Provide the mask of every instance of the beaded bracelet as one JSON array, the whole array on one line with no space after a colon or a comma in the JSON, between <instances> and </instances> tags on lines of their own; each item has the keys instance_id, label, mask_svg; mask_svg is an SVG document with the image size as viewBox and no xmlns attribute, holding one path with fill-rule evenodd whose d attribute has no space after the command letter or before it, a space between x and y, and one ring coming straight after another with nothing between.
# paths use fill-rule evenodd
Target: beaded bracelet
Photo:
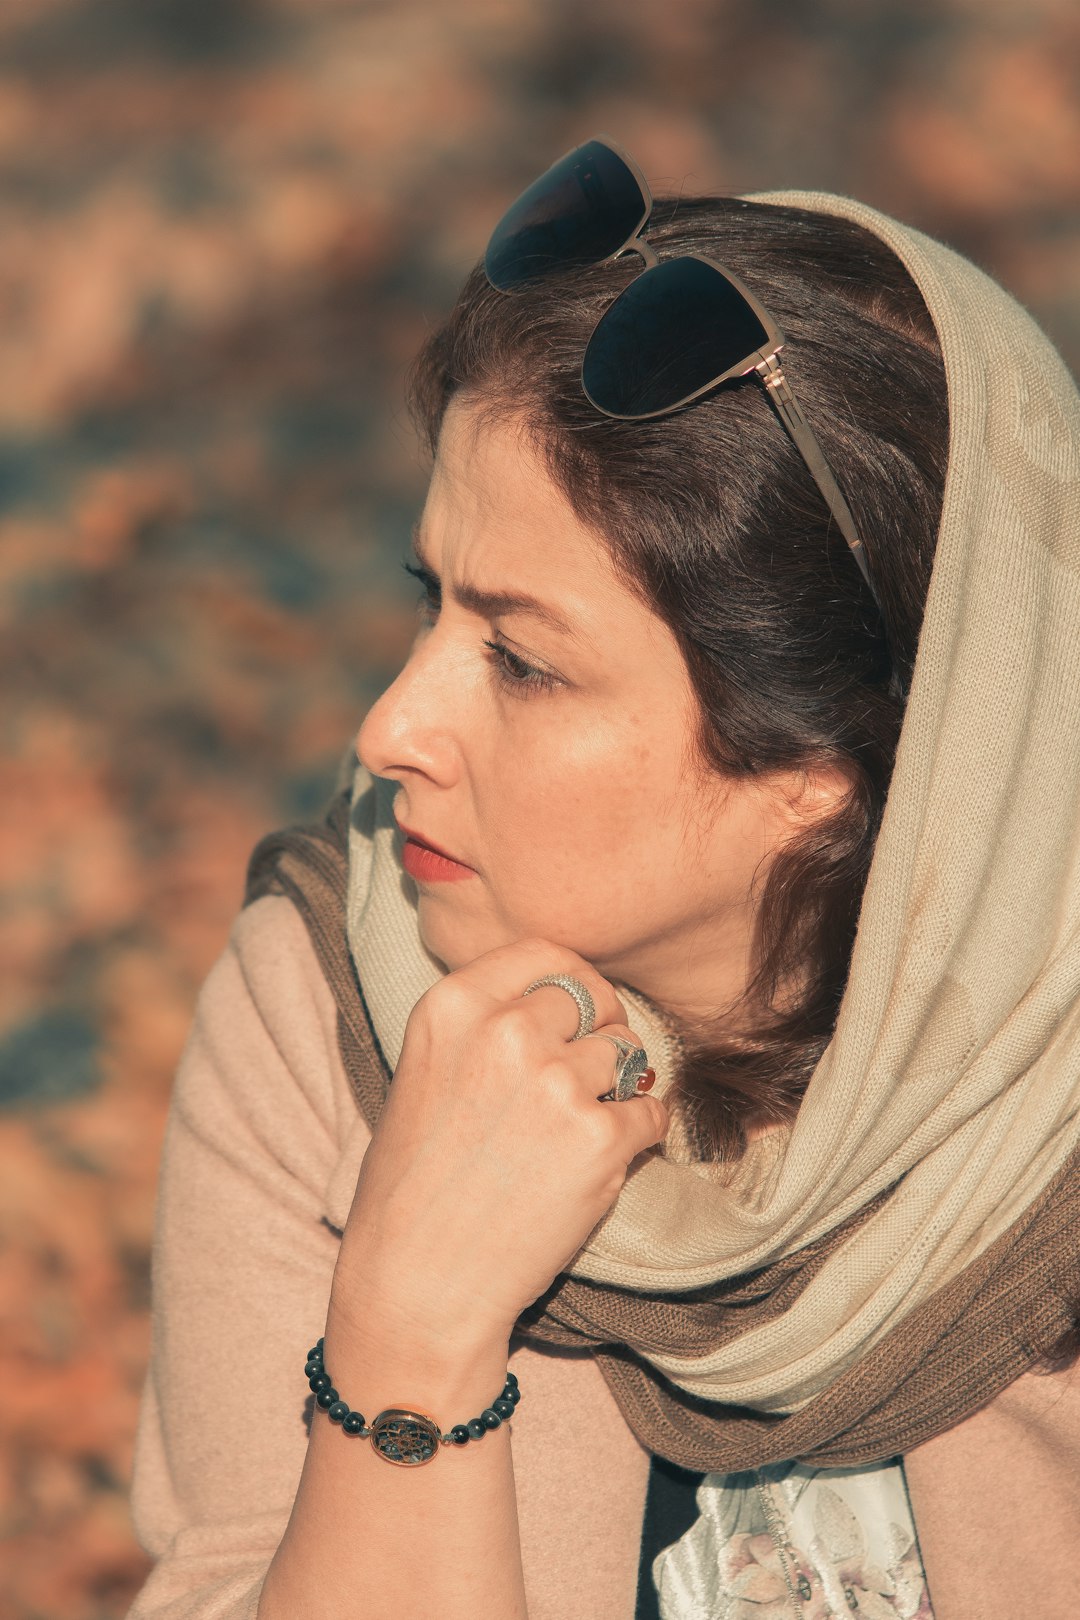
<instances>
[{"instance_id":1,"label":"beaded bracelet","mask_svg":"<svg viewBox=\"0 0 1080 1620\"><path fill-rule=\"evenodd\" d=\"M502 1394L478 1416L443 1433L433 1418L411 1409L391 1408L378 1413L369 1427L360 1413L352 1410L340 1397L325 1369L323 1358L324 1340L322 1336L308 1353L305 1371L317 1405L347 1434L370 1439L374 1449L385 1460L400 1466L416 1466L432 1461L440 1445L462 1445L481 1438L511 1416L520 1398L517 1376L509 1371Z\"/></svg>"}]
</instances>

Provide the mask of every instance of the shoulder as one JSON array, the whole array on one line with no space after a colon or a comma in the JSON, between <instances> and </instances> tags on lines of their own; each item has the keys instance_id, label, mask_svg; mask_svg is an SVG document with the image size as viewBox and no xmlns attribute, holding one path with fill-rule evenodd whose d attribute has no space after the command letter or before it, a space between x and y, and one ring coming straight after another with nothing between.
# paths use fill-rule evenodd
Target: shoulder
<instances>
[{"instance_id":1,"label":"shoulder","mask_svg":"<svg viewBox=\"0 0 1080 1620\"><path fill-rule=\"evenodd\" d=\"M339 1053L337 1009L301 916L288 898L269 894L245 907L235 919L227 943L200 990L191 1032L179 1067L174 1094L174 1113L206 1131L218 1120L233 1134L238 1123L266 1144L296 1131L325 1136L329 1143L340 1143L355 1123L358 1109Z\"/></svg>"},{"instance_id":2,"label":"shoulder","mask_svg":"<svg viewBox=\"0 0 1080 1620\"><path fill-rule=\"evenodd\" d=\"M1025 1373L969 1419L906 1454L905 1469L937 1620L968 1620L984 1614L1024 1614L1028 1620L1065 1620L1075 1614L1075 1550L1080 1541L1080 1364L1054 1373ZM1037 1570L1037 1597L1030 1583Z\"/></svg>"},{"instance_id":3,"label":"shoulder","mask_svg":"<svg viewBox=\"0 0 1080 1620\"><path fill-rule=\"evenodd\" d=\"M1014 1380L989 1403L952 1428L906 1454L909 1473L925 1460L934 1464L934 1472L943 1478L959 1462L973 1469L981 1461L996 1466L1008 1462L1012 1472L1018 1467L1039 1470L1063 1466L1080 1470L1080 1361L1055 1372L1029 1372Z\"/></svg>"}]
</instances>

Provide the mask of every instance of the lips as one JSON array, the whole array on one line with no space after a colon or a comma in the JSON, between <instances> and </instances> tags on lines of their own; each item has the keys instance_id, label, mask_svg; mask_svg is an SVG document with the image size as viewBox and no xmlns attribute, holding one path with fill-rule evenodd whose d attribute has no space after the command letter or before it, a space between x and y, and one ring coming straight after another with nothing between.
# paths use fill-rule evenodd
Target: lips
<instances>
[{"instance_id":1,"label":"lips","mask_svg":"<svg viewBox=\"0 0 1080 1620\"><path fill-rule=\"evenodd\" d=\"M403 826L405 838L401 854L403 868L422 888L432 885L453 884L472 879L476 874L473 868L442 851Z\"/></svg>"},{"instance_id":2,"label":"lips","mask_svg":"<svg viewBox=\"0 0 1080 1620\"><path fill-rule=\"evenodd\" d=\"M399 822L398 825L404 837L409 841L440 856L444 859L458 865L468 865L450 852L425 836Z\"/></svg>"}]
</instances>

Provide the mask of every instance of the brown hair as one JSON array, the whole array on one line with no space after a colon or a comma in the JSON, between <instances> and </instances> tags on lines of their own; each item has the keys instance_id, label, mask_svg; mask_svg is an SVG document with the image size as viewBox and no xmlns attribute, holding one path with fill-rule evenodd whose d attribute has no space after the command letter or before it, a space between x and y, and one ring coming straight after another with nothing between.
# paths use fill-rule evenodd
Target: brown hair
<instances>
[{"instance_id":1,"label":"brown hair","mask_svg":"<svg viewBox=\"0 0 1080 1620\"><path fill-rule=\"evenodd\" d=\"M733 270L777 319L787 338L784 368L850 505L867 548L885 625L816 486L754 377L730 383L667 417L631 423L604 418L587 401L579 382L583 347L605 308L642 266L638 256L552 275L513 295L499 294L474 270L446 324L428 339L410 374L410 407L433 453L448 402L463 391L485 412L517 415L576 514L603 538L625 580L669 624L683 651L700 706L699 751L707 767L737 778L790 769L839 768L851 786L841 806L775 855L759 899L746 1029L733 1035L730 1008L684 1033L684 1062L672 1098L702 1159L734 1158L754 1125L790 1118L832 1033L850 962L861 898L889 785L933 558L947 459L948 416L944 370L933 324L918 290L897 257L875 236L847 220L803 210L732 199L658 199L647 234L663 259L679 251L710 255Z\"/></svg>"}]
</instances>

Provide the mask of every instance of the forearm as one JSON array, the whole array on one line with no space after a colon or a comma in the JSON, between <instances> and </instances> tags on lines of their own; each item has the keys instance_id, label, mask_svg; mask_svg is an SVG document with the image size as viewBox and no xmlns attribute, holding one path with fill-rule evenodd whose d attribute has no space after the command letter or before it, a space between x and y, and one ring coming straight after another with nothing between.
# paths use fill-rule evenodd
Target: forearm
<instances>
[{"instance_id":1,"label":"forearm","mask_svg":"<svg viewBox=\"0 0 1080 1620\"><path fill-rule=\"evenodd\" d=\"M574 1049L557 1025L571 1004L564 991L538 992L536 1007L515 992L546 968L585 974L602 1021L635 1041L613 988L584 959L539 942L520 942L489 952L472 976L449 974L414 1006L387 1100L361 1165L340 1246L325 1333L323 1364L343 1400L370 1421L383 1407L404 1406L427 1412L443 1430L477 1416L497 1399L504 1385L510 1333L521 1312L550 1286L615 1200L633 1159L664 1136L669 1118L663 1104L646 1096L612 1110L599 1100L610 1080L610 1063L596 1048ZM526 1413L460 1448L447 1446L422 1468L395 1467L317 1413L290 1519L265 1580L258 1620L500 1620L527 1620L510 1428L530 1419Z\"/></svg>"},{"instance_id":2,"label":"forearm","mask_svg":"<svg viewBox=\"0 0 1080 1620\"><path fill-rule=\"evenodd\" d=\"M367 1439L348 1436L317 1407L290 1522L267 1574L257 1620L430 1620L474 1620L478 1613L500 1620L527 1620L509 1427L505 1425L462 1447L442 1447L429 1465L396 1467L378 1457ZM420 1340L414 1332L384 1330L376 1312L359 1317L336 1284L324 1333L324 1362L342 1398L369 1423L379 1410L399 1404L431 1414L443 1430L480 1414L502 1390L507 1364L507 1342L467 1343L455 1336Z\"/></svg>"}]
</instances>

